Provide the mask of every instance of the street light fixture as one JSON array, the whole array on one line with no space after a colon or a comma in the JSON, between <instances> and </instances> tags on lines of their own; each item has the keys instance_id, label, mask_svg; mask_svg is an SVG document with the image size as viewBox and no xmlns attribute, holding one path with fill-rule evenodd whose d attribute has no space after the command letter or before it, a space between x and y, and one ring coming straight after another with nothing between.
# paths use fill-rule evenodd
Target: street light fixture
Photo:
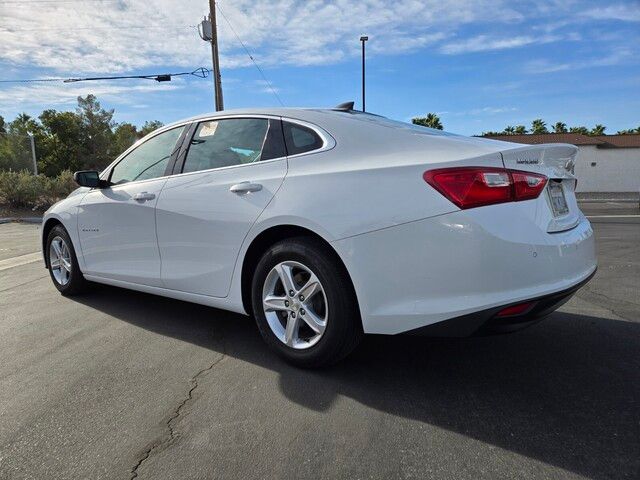
<instances>
[{"instance_id":1,"label":"street light fixture","mask_svg":"<svg viewBox=\"0 0 640 480\"><path fill-rule=\"evenodd\" d=\"M365 42L369 40L369 36L363 35L359 38L362 44L362 111L364 112L366 111L365 102Z\"/></svg>"}]
</instances>

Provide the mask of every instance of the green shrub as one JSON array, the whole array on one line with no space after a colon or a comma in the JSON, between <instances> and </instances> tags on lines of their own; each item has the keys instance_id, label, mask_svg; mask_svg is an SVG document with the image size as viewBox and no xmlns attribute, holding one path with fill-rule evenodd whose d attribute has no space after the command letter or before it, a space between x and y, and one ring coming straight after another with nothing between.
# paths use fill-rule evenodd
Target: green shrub
<instances>
[{"instance_id":1,"label":"green shrub","mask_svg":"<svg viewBox=\"0 0 640 480\"><path fill-rule=\"evenodd\" d=\"M11 171L0 171L0 203L8 205L15 208L31 208L35 210L44 210L54 203L66 196L77 187L73 180L73 174L68 171L63 171L58 177L47 177L43 175L36 176L26 171L15 172Z\"/></svg>"}]
</instances>

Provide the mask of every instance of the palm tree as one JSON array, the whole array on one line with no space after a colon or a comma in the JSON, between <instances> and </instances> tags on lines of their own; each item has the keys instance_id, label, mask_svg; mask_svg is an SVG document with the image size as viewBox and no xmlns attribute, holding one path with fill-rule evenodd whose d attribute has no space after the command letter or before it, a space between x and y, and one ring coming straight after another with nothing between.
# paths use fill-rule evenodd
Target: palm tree
<instances>
[{"instance_id":1,"label":"palm tree","mask_svg":"<svg viewBox=\"0 0 640 480\"><path fill-rule=\"evenodd\" d=\"M442 130L443 126L438 115L434 113L428 113L426 117L416 117L412 119L412 123L418 125L435 129Z\"/></svg>"},{"instance_id":2,"label":"palm tree","mask_svg":"<svg viewBox=\"0 0 640 480\"><path fill-rule=\"evenodd\" d=\"M506 127L505 126L504 133L508 135L513 135L515 132L515 127L514 127L510 125Z\"/></svg>"},{"instance_id":3,"label":"palm tree","mask_svg":"<svg viewBox=\"0 0 640 480\"><path fill-rule=\"evenodd\" d=\"M640 134L640 125L638 128L632 129L634 128L630 129L621 130L617 132L618 135L631 134Z\"/></svg>"},{"instance_id":4,"label":"palm tree","mask_svg":"<svg viewBox=\"0 0 640 480\"><path fill-rule=\"evenodd\" d=\"M541 119L536 119L532 121L532 133L535 134L543 134L548 133L547 126L546 128L546 123Z\"/></svg>"},{"instance_id":5,"label":"palm tree","mask_svg":"<svg viewBox=\"0 0 640 480\"><path fill-rule=\"evenodd\" d=\"M606 128L605 126L600 124L596 124L592 129L590 133L590 135L604 135L605 133Z\"/></svg>"},{"instance_id":6,"label":"palm tree","mask_svg":"<svg viewBox=\"0 0 640 480\"><path fill-rule=\"evenodd\" d=\"M528 133L526 127L523 125L517 125L514 130L514 133L517 134L521 135L526 134Z\"/></svg>"},{"instance_id":7,"label":"palm tree","mask_svg":"<svg viewBox=\"0 0 640 480\"><path fill-rule=\"evenodd\" d=\"M555 133L567 133L567 125L564 123L559 121L554 124L553 129Z\"/></svg>"},{"instance_id":8,"label":"palm tree","mask_svg":"<svg viewBox=\"0 0 640 480\"><path fill-rule=\"evenodd\" d=\"M589 134L589 130L585 127L584 126L581 126L577 127L571 127L569 131L571 132L569 133L575 133L579 134L588 135Z\"/></svg>"}]
</instances>

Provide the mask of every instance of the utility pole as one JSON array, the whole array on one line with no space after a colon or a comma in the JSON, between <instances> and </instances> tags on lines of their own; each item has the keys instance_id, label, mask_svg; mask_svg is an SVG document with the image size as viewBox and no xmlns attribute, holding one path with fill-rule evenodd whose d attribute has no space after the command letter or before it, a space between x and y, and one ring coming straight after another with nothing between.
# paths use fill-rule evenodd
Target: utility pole
<instances>
[{"instance_id":1,"label":"utility pole","mask_svg":"<svg viewBox=\"0 0 640 480\"><path fill-rule=\"evenodd\" d=\"M220 111L224 109L223 95L222 91L220 67L219 62L217 26L216 19L216 5L215 0L209 0L209 5L210 9L209 20L211 27L211 37L210 39L212 51L213 71L214 90L215 92L215 105L216 111Z\"/></svg>"},{"instance_id":2,"label":"utility pole","mask_svg":"<svg viewBox=\"0 0 640 480\"><path fill-rule=\"evenodd\" d=\"M369 40L368 36L363 35L359 38L362 44L362 111L364 112L366 111L365 96L365 42Z\"/></svg>"}]
</instances>

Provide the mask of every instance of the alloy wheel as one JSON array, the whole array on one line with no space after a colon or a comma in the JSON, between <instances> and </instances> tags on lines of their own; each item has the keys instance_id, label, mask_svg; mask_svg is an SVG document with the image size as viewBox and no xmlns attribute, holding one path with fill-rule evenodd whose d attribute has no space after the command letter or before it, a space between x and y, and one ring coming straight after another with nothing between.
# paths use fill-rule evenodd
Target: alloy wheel
<instances>
[{"instance_id":1,"label":"alloy wheel","mask_svg":"<svg viewBox=\"0 0 640 480\"><path fill-rule=\"evenodd\" d=\"M56 282L60 285L64 286L69 282L72 269L72 263L70 250L67 244L63 238L59 236L55 236L51 241L49 249L49 262L52 274Z\"/></svg>"},{"instance_id":2,"label":"alloy wheel","mask_svg":"<svg viewBox=\"0 0 640 480\"><path fill-rule=\"evenodd\" d=\"M294 349L307 349L318 343L325 331L328 317L328 305L324 289L318 277L307 267L300 262L292 261L284 261L274 266L266 277L262 295L263 307L266 319L273 333L281 342Z\"/></svg>"}]
</instances>

